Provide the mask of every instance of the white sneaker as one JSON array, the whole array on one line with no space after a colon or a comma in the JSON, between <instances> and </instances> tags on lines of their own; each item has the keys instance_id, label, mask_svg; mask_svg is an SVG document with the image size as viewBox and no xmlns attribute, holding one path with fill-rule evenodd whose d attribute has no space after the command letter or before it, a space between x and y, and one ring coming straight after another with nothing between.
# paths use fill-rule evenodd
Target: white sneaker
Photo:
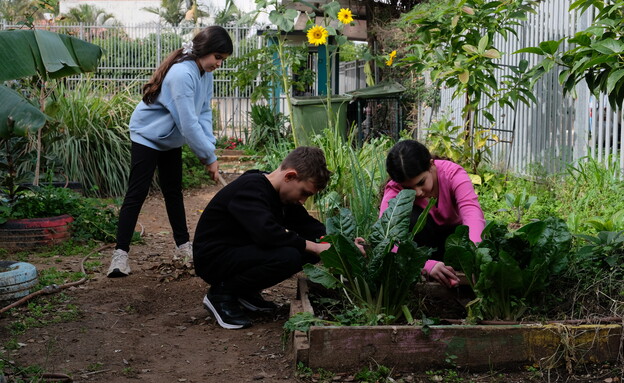
<instances>
[{"instance_id":1,"label":"white sneaker","mask_svg":"<svg viewBox=\"0 0 624 383\"><path fill-rule=\"evenodd\" d=\"M126 251L119 249L115 249L112 256L111 264L108 271L107 275L109 278L122 277L128 276L131 272L128 262L128 254Z\"/></svg>"},{"instance_id":2,"label":"white sneaker","mask_svg":"<svg viewBox=\"0 0 624 383\"><path fill-rule=\"evenodd\" d=\"M177 247L173 257L174 260L181 260L183 264L190 263L194 262L193 261L193 247L191 242L187 242Z\"/></svg>"}]
</instances>

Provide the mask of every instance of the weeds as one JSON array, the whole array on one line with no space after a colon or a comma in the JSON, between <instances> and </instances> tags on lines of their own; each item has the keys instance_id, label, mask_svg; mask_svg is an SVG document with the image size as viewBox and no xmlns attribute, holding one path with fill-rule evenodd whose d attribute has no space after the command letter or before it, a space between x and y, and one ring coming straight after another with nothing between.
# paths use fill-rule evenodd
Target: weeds
<instances>
[{"instance_id":1,"label":"weeds","mask_svg":"<svg viewBox=\"0 0 624 383\"><path fill-rule=\"evenodd\" d=\"M80 312L77 306L68 302L70 297L62 293L51 297L38 299L28 303L25 309L17 311L16 309L11 310L13 313L14 319L9 327L12 334L17 335L25 333L28 329L43 327L53 324L67 322L75 320L80 316Z\"/></svg>"}]
</instances>

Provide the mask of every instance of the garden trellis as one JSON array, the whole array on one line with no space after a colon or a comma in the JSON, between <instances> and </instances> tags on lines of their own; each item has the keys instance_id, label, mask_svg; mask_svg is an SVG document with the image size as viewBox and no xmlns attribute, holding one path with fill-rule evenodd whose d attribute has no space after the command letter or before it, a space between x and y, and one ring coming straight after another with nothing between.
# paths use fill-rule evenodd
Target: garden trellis
<instances>
[{"instance_id":1,"label":"garden trellis","mask_svg":"<svg viewBox=\"0 0 624 383\"><path fill-rule=\"evenodd\" d=\"M577 97L564 96L557 77L561 68L555 68L536 83L534 93L539 103L528 106L518 102L514 110L508 107L495 107L490 110L497 123L493 126L482 116L479 122L485 127L490 128L501 140L492 147L492 163L496 168L507 169L519 174L534 174L537 166L548 173L560 172L568 164L590 155L610 168L619 169L624 174L624 153L621 149L624 126L621 110L613 110L604 96L594 97L583 83L577 86ZM511 35L507 41L496 41L495 45L505 54L501 59L505 65L516 65L524 58L533 66L541 59L535 55L523 53L514 55L513 52L526 47L538 46L540 42L548 40L559 40L573 35L578 31L586 29L592 23L593 15L590 11L580 15L569 11L571 0L547 0L538 3L535 14L530 14L518 34L518 39ZM441 102L434 110L426 109L418 127L419 137L424 138L428 124L432 121L447 116L457 125L461 124L461 111L464 99L452 99L453 89L441 89ZM499 79L511 71L500 70ZM560 49L568 49L568 46L562 45Z\"/></svg>"}]
</instances>

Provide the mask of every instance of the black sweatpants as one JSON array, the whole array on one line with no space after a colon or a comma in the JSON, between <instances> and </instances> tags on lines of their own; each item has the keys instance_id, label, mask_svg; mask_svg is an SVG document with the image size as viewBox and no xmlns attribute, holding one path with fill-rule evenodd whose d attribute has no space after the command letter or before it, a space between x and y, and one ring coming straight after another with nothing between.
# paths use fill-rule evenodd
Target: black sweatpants
<instances>
[{"instance_id":1,"label":"black sweatpants","mask_svg":"<svg viewBox=\"0 0 624 383\"><path fill-rule=\"evenodd\" d=\"M121 249L125 251L129 251L130 244L141 208L148 194L156 167L159 173L159 184L164 197L167 213L176 245L180 245L188 242L190 238L187 227L182 190L182 149L178 148L167 151L159 151L134 142L132 142L131 153L131 168L128 187L119 215L116 249Z\"/></svg>"},{"instance_id":2,"label":"black sweatpants","mask_svg":"<svg viewBox=\"0 0 624 383\"><path fill-rule=\"evenodd\" d=\"M435 249L431 259L443 261L446 239L454 232L458 225L440 225L435 222L429 213L423 230L418 233L413 237L418 246L425 246ZM410 230L413 228L424 209L419 206L414 206L410 219Z\"/></svg>"},{"instance_id":3,"label":"black sweatpants","mask_svg":"<svg viewBox=\"0 0 624 383\"><path fill-rule=\"evenodd\" d=\"M255 245L250 245L228 250L218 256L195 258L195 270L198 276L211 285L213 292L221 294L242 295L248 292L257 292L280 283L301 270L303 265L309 263L317 263L320 259L312 254L302 253L291 247L286 247L263 249Z\"/></svg>"}]
</instances>

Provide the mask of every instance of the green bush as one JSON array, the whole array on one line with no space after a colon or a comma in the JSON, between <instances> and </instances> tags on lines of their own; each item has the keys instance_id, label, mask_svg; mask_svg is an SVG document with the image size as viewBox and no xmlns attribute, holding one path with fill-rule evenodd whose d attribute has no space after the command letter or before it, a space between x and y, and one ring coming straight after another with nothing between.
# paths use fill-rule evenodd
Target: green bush
<instances>
[{"instance_id":1,"label":"green bush","mask_svg":"<svg viewBox=\"0 0 624 383\"><path fill-rule=\"evenodd\" d=\"M82 241L95 240L106 242L114 241L118 220L116 210L97 199L85 198L70 189L50 186L34 187L30 190L21 192L17 197L14 203L6 213L5 218L10 219L36 218L51 217L66 214L71 215L74 219L72 226L72 238Z\"/></svg>"},{"instance_id":2,"label":"green bush","mask_svg":"<svg viewBox=\"0 0 624 383\"><path fill-rule=\"evenodd\" d=\"M71 180L81 183L87 196L107 197L124 195L129 175L130 151L130 143L128 127L129 120L138 100L127 92L109 92L106 88L85 80L72 87L62 85L55 91L56 99L47 111L54 119L44 131L44 153L48 159L46 172L63 174Z\"/></svg>"}]
</instances>

